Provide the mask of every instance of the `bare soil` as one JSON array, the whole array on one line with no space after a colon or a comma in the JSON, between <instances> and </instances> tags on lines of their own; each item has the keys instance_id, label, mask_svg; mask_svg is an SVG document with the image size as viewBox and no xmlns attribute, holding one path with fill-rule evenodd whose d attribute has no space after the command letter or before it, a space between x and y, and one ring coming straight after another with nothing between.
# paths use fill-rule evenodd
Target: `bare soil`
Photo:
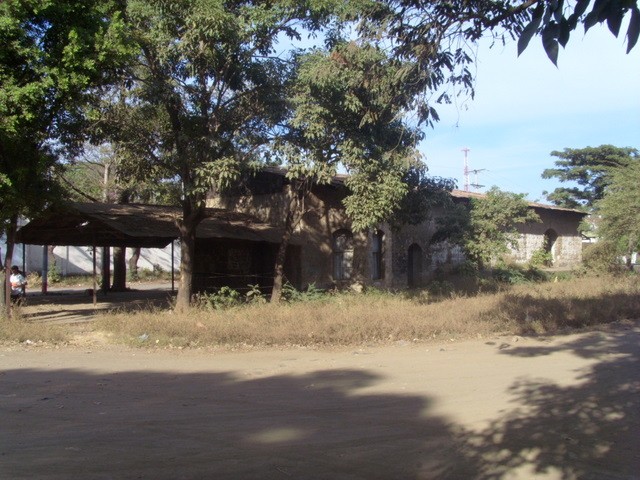
<instances>
[{"instance_id":1,"label":"bare soil","mask_svg":"<svg viewBox=\"0 0 640 480\"><path fill-rule=\"evenodd\" d=\"M640 479L640 322L618 322L604 330L554 337L504 337L435 344L403 344L324 351L299 349L229 352L210 350L140 350L104 345L99 338L89 338L79 347L18 346L0 346L0 478L5 479L371 479L445 478L476 479Z\"/></svg>"}]
</instances>

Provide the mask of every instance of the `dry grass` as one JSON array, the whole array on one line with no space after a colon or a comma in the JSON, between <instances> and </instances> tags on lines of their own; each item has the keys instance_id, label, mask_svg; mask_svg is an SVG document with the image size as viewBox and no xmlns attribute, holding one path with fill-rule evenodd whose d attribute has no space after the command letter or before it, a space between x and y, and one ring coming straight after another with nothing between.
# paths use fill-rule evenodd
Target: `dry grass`
<instances>
[{"instance_id":1,"label":"dry grass","mask_svg":"<svg viewBox=\"0 0 640 480\"><path fill-rule=\"evenodd\" d=\"M26 321L18 312L9 318L2 318L0 321L0 342L38 343L59 344L68 342L71 336L68 327L63 325L52 325L40 323L33 323Z\"/></svg>"},{"instance_id":2,"label":"dry grass","mask_svg":"<svg viewBox=\"0 0 640 480\"><path fill-rule=\"evenodd\" d=\"M626 318L640 318L640 288L637 277L588 277L553 283L529 284L510 287L503 292L466 297L453 295L436 301L427 294L411 296L383 293L357 295L341 294L314 301L280 305L254 305L214 311L193 310L184 316L168 311L153 311L104 315L97 321L96 328L111 332L121 340L134 345L182 346L240 346L301 345L308 346L374 344L396 341L422 342L433 340L469 338L499 333L518 334L543 334L607 323Z\"/></svg>"}]
</instances>

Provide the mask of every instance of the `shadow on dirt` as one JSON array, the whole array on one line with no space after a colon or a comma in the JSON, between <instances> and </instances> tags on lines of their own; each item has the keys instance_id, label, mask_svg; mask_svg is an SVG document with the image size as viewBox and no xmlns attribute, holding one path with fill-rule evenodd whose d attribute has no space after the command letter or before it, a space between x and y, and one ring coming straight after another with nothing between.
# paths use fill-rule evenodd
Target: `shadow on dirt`
<instances>
[{"instance_id":1,"label":"shadow on dirt","mask_svg":"<svg viewBox=\"0 0 640 480\"><path fill-rule=\"evenodd\" d=\"M138 290L133 289L122 292L97 293L97 303L94 307L92 294L88 294L83 290L57 292L45 295L39 294L28 295L26 305L21 307L21 316L27 321L37 323L78 323L92 321L97 314L113 311L126 312L170 308L174 301L174 293L166 289L152 289Z\"/></svg>"},{"instance_id":2,"label":"shadow on dirt","mask_svg":"<svg viewBox=\"0 0 640 480\"><path fill-rule=\"evenodd\" d=\"M1 373L1 395L0 478L65 479L69 478L228 479L324 478L329 479L463 479L539 478L590 479L632 479L640 472L639 424L640 406L639 360L640 328L593 334L559 346L510 347L497 353L521 360L569 352L588 361L578 373L579 381L563 386L544 379L521 378L509 387L514 407L479 431L471 431L433 413L434 398L428 396L366 393L363 389L377 384L383 378L366 370L329 370L300 375L260 376L258 364L255 373L192 373L141 371L105 373L65 369L46 371L19 368Z\"/></svg>"},{"instance_id":3,"label":"shadow on dirt","mask_svg":"<svg viewBox=\"0 0 640 480\"><path fill-rule=\"evenodd\" d=\"M378 377L367 372L343 370L321 371L301 376L277 376L246 380L224 373L182 374L131 372L100 375L70 370L51 371L16 370L7 372L3 379L4 395L0 473L3 478L107 478L192 479L215 478L261 479L278 478L467 478L476 469L458 454L457 438L442 419L428 415L430 400L412 396L358 394L359 389L375 383Z\"/></svg>"},{"instance_id":4,"label":"shadow on dirt","mask_svg":"<svg viewBox=\"0 0 640 480\"><path fill-rule=\"evenodd\" d=\"M500 419L496 419L488 428L467 438L466 459L479 468L473 478L484 479L505 478L508 473L518 469L529 473L529 478L538 478L544 474L556 474L553 478L572 479L640 479L640 330L629 327L617 327L617 333L594 332L575 341L557 346L524 347L501 350L501 354L524 358L531 358L569 351L576 356L593 361L592 366L579 372L577 385L563 386L540 379L523 378L513 384L508 391L516 406Z\"/></svg>"}]
</instances>

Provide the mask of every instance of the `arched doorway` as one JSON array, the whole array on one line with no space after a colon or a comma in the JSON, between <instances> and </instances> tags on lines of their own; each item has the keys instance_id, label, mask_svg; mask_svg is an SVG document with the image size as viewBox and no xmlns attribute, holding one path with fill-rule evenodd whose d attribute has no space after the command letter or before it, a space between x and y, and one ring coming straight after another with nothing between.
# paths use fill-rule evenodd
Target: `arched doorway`
<instances>
[{"instance_id":1,"label":"arched doorway","mask_svg":"<svg viewBox=\"0 0 640 480\"><path fill-rule=\"evenodd\" d=\"M409 247L408 252L408 286L411 288L416 288L421 285L422 275L422 250L419 245L414 243Z\"/></svg>"},{"instance_id":2,"label":"arched doorway","mask_svg":"<svg viewBox=\"0 0 640 480\"><path fill-rule=\"evenodd\" d=\"M558 235L556 231L552 229L548 229L544 234L544 243L543 247L548 256L550 263L548 266L550 266L555 262L557 254L557 250L556 245L558 239Z\"/></svg>"}]
</instances>

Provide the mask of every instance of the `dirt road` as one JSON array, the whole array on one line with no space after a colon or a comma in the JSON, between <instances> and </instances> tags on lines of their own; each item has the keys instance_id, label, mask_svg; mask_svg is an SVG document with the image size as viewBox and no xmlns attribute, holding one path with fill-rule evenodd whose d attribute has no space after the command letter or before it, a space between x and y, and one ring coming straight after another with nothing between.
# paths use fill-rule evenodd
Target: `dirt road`
<instances>
[{"instance_id":1,"label":"dirt road","mask_svg":"<svg viewBox=\"0 0 640 480\"><path fill-rule=\"evenodd\" d=\"M170 351L149 352L112 347L64 349L0 346L0 479L407 479L412 478L519 479L540 478L619 479L640 478L640 324L626 323L604 331L549 338L499 338L435 345L407 344L326 352L300 349L235 353Z\"/></svg>"}]
</instances>

